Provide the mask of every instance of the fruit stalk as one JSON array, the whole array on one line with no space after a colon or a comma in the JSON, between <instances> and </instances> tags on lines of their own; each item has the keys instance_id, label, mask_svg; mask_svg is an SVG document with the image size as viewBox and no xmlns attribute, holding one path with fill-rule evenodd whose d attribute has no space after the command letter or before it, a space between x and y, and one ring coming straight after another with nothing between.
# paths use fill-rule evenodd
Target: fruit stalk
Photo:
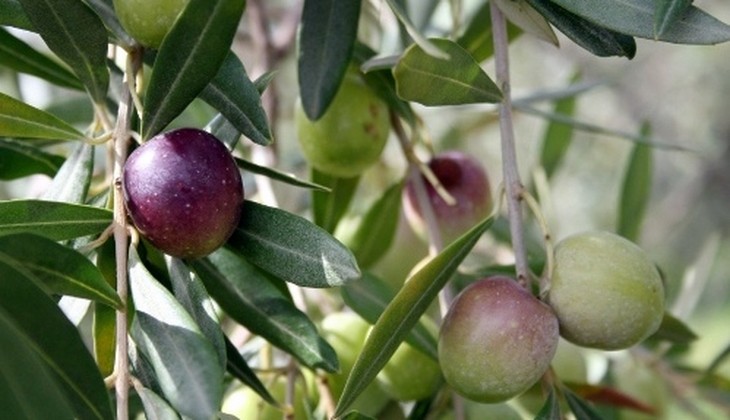
<instances>
[{"instance_id":1,"label":"fruit stalk","mask_svg":"<svg viewBox=\"0 0 730 420\"><path fill-rule=\"evenodd\" d=\"M427 194L425 184L421 174L422 172L418 165L418 159L412 149L402 124L398 116L392 111L390 116L393 129L404 153L408 160L408 172L407 176L413 180L416 187L416 193L420 208L422 209L423 217L428 229L429 247L429 255L434 256L443 249L443 243L434 212ZM450 306L456 295L453 285L448 281L439 294L439 310L442 317L446 315ZM455 415L455 419L460 420L465 419L465 415L464 400L457 394L453 392L451 394L453 408ZM446 197L452 200L451 196L446 193ZM438 185L438 178L434 177ZM426 164L426 169L430 171Z\"/></svg>"},{"instance_id":2,"label":"fruit stalk","mask_svg":"<svg viewBox=\"0 0 730 420\"><path fill-rule=\"evenodd\" d=\"M130 134L131 119L133 108L132 92L128 89L124 89L119 105L116 124L113 135L114 147L113 178L114 182L113 195L114 206L113 211L113 234L115 243L116 263L116 291L121 301L126 304L128 292L127 267L128 229L126 219L127 218L121 186L122 172L126 159ZM115 386L117 419L122 420L128 419L129 366L128 362L127 309L125 305L116 312L116 323ZM131 73L126 73L125 78L134 78L137 70L141 64L141 55L135 51L131 51L132 59Z\"/></svg>"},{"instance_id":3,"label":"fruit stalk","mask_svg":"<svg viewBox=\"0 0 730 420\"><path fill-rule=\"evenodd\" d=\"M501 89L503 97L499 111L503 172L511 237L514 254L517 280L522 286L528 286L528 267L524 240L521 204L524 187L520 179L516 155L514 133L512 118L512 104L509 72L508 41L505 17L494 2L490 2L492 28L494 44L495 69L497 84Z\"/></svg>"},{"instance_id":4,"label":"fruit stalk","mask_svg":"<svg viewBox=\"0 0 730 420\"><path fill-rule=\"evenodd\" d=\"M422 174L422 168L418 164L418 159L412 149L408 137L398 116L393 111L390 114L391 125L405 155L408 160L408 171L407 176L412 179L415 187L416 198L423 213L423 218L426 224L428 235L429 254L433 256L437 254L442 250L444 246L438 226L438 223L426 191L426 187ZM447 284L439 295L440 314L445 315L451 302L455 295L453 288L448 282ZM427 165L423 165L429 170Z\"/></svg>"}]
</instances>

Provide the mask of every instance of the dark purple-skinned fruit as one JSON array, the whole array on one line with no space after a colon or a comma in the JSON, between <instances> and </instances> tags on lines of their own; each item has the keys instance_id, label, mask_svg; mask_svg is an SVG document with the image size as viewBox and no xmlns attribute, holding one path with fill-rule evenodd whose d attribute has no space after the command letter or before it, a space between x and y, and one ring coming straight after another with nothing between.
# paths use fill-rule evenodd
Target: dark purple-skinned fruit
<instances>
[{"instance_id":1,"label":"dark purple-skinned fruit","mask_svg":"<svg viewBox=\"0 0 730 420\"><path fill-rule=\"evenodd\" d=\"M466 287L453 301L443 321L438 344L439 362L446 382L460 395L477 402L494 403L507 400L520 394L537 382L548 368L556 350L559 337L558 320L550 307L536 298L510 278L497 276L479 280Z\"/></svg>"},{"instance_id":2,"label":"dark purple-skinned fruit","mask_svg":"<svg viewBox=\"0 0 730 420\"><path fill-rule=\"evenodd\" d=\"M137 230L160 250L172 256L189 259L205 256L220 247L229 237L236 227L241 214L244 193L239 170L231 154L222 142L212 135L202 130L186 128L157 135L132 152L124 167L122 183L126 208Z\"/></svg>"},{"instance_id":3,"label":"dark purple-skinned fruit","mask_svg":"<svg viewBox=\"0 0 730 420\"><path fill-rule=\"evenodd\" d=\"M487 174L483 167L475 158L460 151L447 151L436 155L429 161L428 165L443 186L456 201L454 205L448 204L427 180L422 177L428 198L433 209L443 244L448 244L488 216L492 208L492 202L490 186ZM407 184L404 193L404 210L407 219L413 228L420 236L425 237L426 227L422 210L417 198L415 181L411 179Z\"/></svg>"}]
</instances>

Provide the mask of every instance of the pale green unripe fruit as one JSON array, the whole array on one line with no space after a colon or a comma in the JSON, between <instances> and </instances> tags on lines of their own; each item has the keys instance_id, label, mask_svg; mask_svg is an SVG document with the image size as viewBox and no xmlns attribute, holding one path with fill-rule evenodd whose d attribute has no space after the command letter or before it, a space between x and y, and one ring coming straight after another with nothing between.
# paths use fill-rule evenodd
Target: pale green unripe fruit
<instances>
[{"instance_id":1,"label":"pale green unripe fruit","mask_svg":"<svg viewBox=\"0 0 730 420\"><path fill-rule=\"evenodd\" d=\"M478 403L473 401L465 400L464 403L464 420L487 420L491 419L498 420L523 420L524 418L518 411L507 403L486 404L482 403ZM439 417L439 420L456 420L454 411L450 411Z\"/></svg>"},{"instance_id":2,"label":"pale green unripe fruit","mask_svg":"<svg viewBox=\"0 0 730 420\"><path fill-rule=\"evenodd\" d=\"M438 362L404 341L396 350L376 378L378 384L388 395L399 401L410 401L424 399L434 394L440 387L442 380ZM438 328L429 318L423 318L426 327L435 338L438 333Z\"/></svg>"},{"instance_id":3,"label":"pale green unripe fruit","mask_svg":"<svg viewBox=\"0 0 730 420\"><path fill-rule=\"evenodd\" d=\"M586 232L563 239L555 248L555 267L547 300L557 314L560 324L561 335L569 341L581 346L606 350L615 350L628 348L644 340L658 329L664 315L664 290L661 278L655 266L644 251L633 243L617 235L607 232Z\"/></svg>"},{"instance_id":4,"label":"pale green unripe fruit","mask_svg":"<svg viewBox=\"0 0 730 420\"><path fill-rule=\"evenodd\" d=\"M189 0L114 0L113 4L118 18L125 30L134 38L144 46L152 48L158 48Z\"/></svg>"},{"instance_id":5,"label":"pale green unripe fruit","mask_svg":"<svg viewBox=\"0 0 730 420\"><path fill-rule=\"evenodd\" d=\"M357 176L377 161L386 143L390 128L389 112L385 103L367 86L359 75L349 71L345 76L333 100L322 117L315 121L309 121L302 107L301 100L297 100L295 108L295 120L298 138L303 153L310 164L319 171L330 175L345 178Z\"/></svg>"},{"instance_id":6,"label":"pale green unripe fruit","mask_svg":"<svg viewBox=\"0 0 730 420\"><path fill-rule=\"evenodd\" d=\"M340 372L326 375L333 398L337 401L341 395L350 372L359 355L371 325L359 316L351 312L333 312L325 317L321 323L321 335L334 349L338 357ZM351 408L369 416L376 416L388 401L388 396L375 383L371 383L356 400Z\"/></svg>"},{"instance_id":7,"label":"pale green unripe fruit","mask_svg":"<svg viewBox=\"0 0 730 420\"><path fill-rule=\"evenodd\" d=\"M275 407L262 399L257 393L247 386L243 386L231 392L223 401L221 412L232 415L242 420L246 419L267 420L278 420L283 418L285 413L284 408ZM306 395L317 390L305 387L302 377L296 379L293 406L288 409L293 415L294 419L307 419L308 407L313 408L316 404L316 399ZM261 378L268 390L277 402L284 404L287 384L287 375L280 375L275 378L266 375Z\"/></svg>"}]
</instances>

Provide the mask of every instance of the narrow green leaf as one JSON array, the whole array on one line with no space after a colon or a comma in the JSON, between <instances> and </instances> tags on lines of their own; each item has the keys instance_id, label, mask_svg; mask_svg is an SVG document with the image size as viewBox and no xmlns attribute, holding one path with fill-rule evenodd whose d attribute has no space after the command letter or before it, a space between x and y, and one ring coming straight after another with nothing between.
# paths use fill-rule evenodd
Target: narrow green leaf
<instances>
[{"instance_id":1,"label":"narrow green leaf","mask_svg":"<svg viewBox=\"0 0 730 420\"><path fill-rule=\"evenodd\" d=\"M624 131L608 128L604 126L587 122L571 117L547 111L522 103L513 102L514 108L520 111L541 117L548 120L572 125L574 129L596 134L609 136L637 143L645 144L655 148L666 150L689 151L693 150L685 145L657 141L652 139L632 132Z\"/></svg>"},{"instance_id":2,"label":"narrow green leaf","mask_svg":"<svg viewBox=\"0 0 730 420\"><path fill-rule=\"evenodd\" d=\"M627 165L622 188L617 227L617 233L634 242L638 239L646 208L650 197L652 178L652 148L645 144L635 144L632 151ZM650 137L650 128L646 124L642 129L641 136Z\"/></svg>"},{"instance_id":3,"label":"narrow green leaf","mask_svg":"<svg viewBox=\"0 0 730 420\"><path fill-rule=\"evenodd\" d=\"M102 208L51 201L33 200L11 200L9 201L0 201L0 235L22 232L35 233L56 240L64 240L101 233L112 223L112 212Z\"/></svg>"},{"instance_id":4,"label":"narrow green leaf","mask_svg":"<svg viewBox=\"0 0 730 420\"><path fill-rule=\"evenodd\" d=\"M319 288L339 286L360 277L360 270L350 250L325 231L302 217L279 209L262 205L248 200L244 205L243 213L238 226L229 240L229 245L245 256L248 261L278 278L305 287L315 287Z\"/></svg>"},{"instance_id":5,"label":"narrow green leaf","mask_svg":"<svg viewBox=\"0 0 730 420\"><path fill-rule=\"evenodd\" d=\"M694 6L687 7L679 19L665 29L662 34L655 34L655 0L551 0L556 4L598 25L617 32L637 37L667 42L683 44L696 44L700 45L721 43L730 40L730 26Z\"/></svg>"},{"instance_id":6,"label":"narrow green leaf","mask_svg":"<svg viewBox=\"0 0 730 420\"><path fill-rule=\"evenodd\" d=\"M212 344L218 356L222 368L226 367L226 351L223 331L220 326L213 302L201 281L197 276L192 275L189 268L179 259L166 256L166 260L174 296L193 318L204 335Z\"/></svg>"},{"instance_id":7,"label":"narrow green leaf","mask_svg":"<svg viewBox=\"0 0 730 420\"><path fill-rule=\"evenodd\" d=\"M240 140L241 134L223 115L219 113L210 120L203 129L215 136L225 144L229 150L233 150Z\"/></svg>"},{"instance_id":8,"label":"narrow green leaf","mask_svg":"<svg viewBox=\"0 0 730 420\"><path fill-rule=\"evenodd\" d=\"M46 112L33 107L0 92L0 137L7 137L38 138L57 140L74 140L83 139L84 135L74 128L56 117Z\"/></svg>"},{"instance_id":9,"label":"narrow green leaf","mask_svg":"<svg viewBox=\"0 0 730 420\"><path fill-rule=\"evenodd\" d=\"M112 0L85 0L88 5L94 10L107 28L114 36L119 41L121 46L131 46L134 44L134 40L123 28L117 17Z\"/></svg>"},{"instance_id":10,"label":"narrow green leaf","mask_svg":"<svg viewBox=\"0 0 730 420\"><path fill-rule=\"evenodd\" d=\"M201 98L220 112L244 135L256 143L262 145L269 145L273 140L269 127L267 117L263 108L259 91L249 78L242 63L233 53L229 51L216 75L200 94Z\"/></svg>"},{"instance_id":11,"label":"narrow green leaf","mask_svg":"<svg viewBox=\"0 0 730 420\"><path fill-rule=\"evenodd\" d=\"M361 5L361 0L304 0L299 37L298 77L299 83L299 91L305 113L310 120L317 120L323 115L334 97L347 70L356 38Z\"/></svg>"},{"instance_id":12,"label":"narrow green leaf","mask_svg":"<svg viewBox=\"0 0 730 420\"><path fill-rule=\"evenodd\" d=\"M135 384L135 390L141 401L144 409L145 419L150 420L179 420L180 418L179 414L169 405L170 404L152 390L140 385Z\"/></svg>"},{"instance_id":13,"label":"narrow green leaf","mask_svg":"<svg viewBox=\"0 0 730 420\"><path fill-rule=\"evenodd\" d=\"M105 305L94 305L93 323L92 327L93 331L93 352L101 373L105 377L111 375L115 366L116 346L116 310ZM115 246L114 241L107 240L100 247L96 248L96 264L110 287L116 288L116 263ZM133 310L128 309L129 313Z\"/></svg>"},{"instance_id":14,"label":"narrow green leaf","mask_svg":"<svg viewBox=\"0 0 730 420\"><path fill-rule=\"evenodd\" d=\"M25 340L46 365L61 386L74 411L76 418L86 418L106 419L113 418L112 410L107 391L96 365L74 325L70 322L52 299L37 285L39 281L30 272L0 261L0 308L23 335Z\"/></svg>"},{"instance_id":15,"label":"narrow green leaf","mask_svg":"<svg viewBox=\"0 0 730 420\"><path fill-rule=\"evenodd\" d=\"M184 415L193 418L214 418L221 403L223 392L223 369L213 346L202 333L193 319L175 299L149 272L140 260L135 247L130 247L129 267L130 289L136 310L130 333L140 351L150 363L165 397L175 409Z\"/></svg>"},{"instance_id":16,"label":"narrow green leaf","mask_svg":"<svg viewBox=\"0 0 730 420\"><path fill-rule=\"evenodd\" d=\"M162 390L151 362L147 360L146 356L141 353L134 340L130 340L129 344L128 353L130 372L143 386L150 389L159 395L163 394Z\"/></svg>"},{"instance_id":17,"label":"narrow green leaf","mask_svg":"<svg viewBox=\"0 0 730 420\"><path fill-rule=\"evenodd\" d=\"M227 337L224 337L225 341L227 365L227 371L233 376L244 384L248 386L264 400L273 405L277 405L276 401L258 377L255 372L251 369L246 361L233 344Z\"/></svg>"},{"instance_id":18,"label":"narrow green leaf","mask_svg":"<svg viewBox=\"0 0 730 420\"><path fill-rule=\"evenodd\" d=\"M396 295L389 286L380 279L365 271L362 279L345 285L340 289L345 303L350 308L371 324L375 324L382 313ZM417 323L404 340L425 354L437 361L437 342L423 324Z\"/></svg>"},{"instance_id":19,"label":"narrow green leaf","mask_svg":"<svg viewBox=\"0 0 730 420\"><path fill-rule=\"evenodd\" d=\"M47 365L35 351L22 330L16 325L8 314L0 306L0 346L3 352L0 362L0 407L2 407L3 417L9 419L69 419L74 418L74 414L57 381L49 371Z\"/></svg>"},{"instance_id":20,"label":"narrow green leaf","mask_svg":"<svg viewBox=\"0 0 730 420\"><path fill-rule=\"evenodd\" d=\"M97 267L85 257L76 251L45 237L26 233L0 236L0 258L7 263L11 263L22 266L37 277L54 294L75 296L100 302L115 308L121 308L121 302L115 291L110 287Z\"/></svg>"},{"instance_id":21,"label":"narrow green leaf","mask_svg":"<svg viewBox=\"0 0 730 420\"><path fill-rule=\"evenodd\" d=\"M346 242L356 258L361 268L369 267L380 259L388 250L395 235L401 207L402 193L404 182L399 182L386 190L383 194L368 210L362 219L352 239Z\"/></svg>"},{"instance_id":22,"label":"narrow green leaf","mask_svg":"<svg viewBox=\"0 0 730 420\"><path fill-rule=\"evenodd\" d=\"M0 64L21 73L25 73L39 77L49 82L57 85L74 89L83 89L83 86L75 75L45 55L39 52L23 41L17 38L4 29L0 27Z\"/></svg>"},{"instance_id":23,"label":"narrow green leaf","mask_svg":"<svg viewBox=\"0 0 730 420\"><path fill-rule=\"evenodd\" d=\"M142 130L143 138L148 139L162 130L192 102L215 77L229 52L230 46L243 11L245 0L190 0L186 7L164 39L156 57L146 95L142 120Z\"/></svg>"},{"instance_id":24,"label":"narrow green leaf","mask_svg":"<svg viewBox=\"0 0 730 420\"><path fill-rule=\"evenodd\" d=\"M341 417L339 417L343 420L375 420L374 418L361 413L357 411L351 411Z\"/></svg>"},{"instance_id":25,"label":"narrow green leaf","mask_svg":"<svg viewBox=\"0 0 730 420\"><path fill-rule=\"evenodd\" d=\"M95 305L93 309L93 346L94 356L101 374L106 377L113 373L115 364L116 340L116 312L114 309L104 305Z\"/></svg>"},{"instance_id":26,"label":"narrow green leaf","mask_svg":"<svg viewBox=\"0 0 730 420\"><path fill-rule=\"evenodd\" d=\"M501 100L501 91L466 50L454 42L446 39L434 39L431 41L450 54L450 59L446 60L434 57L425 53L418 45L413 45L406 50L393 71L396 82L397 93L402 99L416 102L429 106L469 104L474 103L495 103ZM423 86L431 86L425 90Z\"/></svg>"},{"instance_id":27,"label":"narrow green leaf","mask_svg":"<svg viewBox=\"0 0 730 420\"><path fill-rule=\"evenodd\" d=\"M364 44L360 43L356 43L353 55L353 61L359 65L364 79L366 83L388 106L391 111L395 111L399 115L412 126L416 124L416 116L409 103L399 98L396 92L395 80L392 73L392 66L395 65L395 61L384 68L370 68L369 65L377 53Z\"/></svg>"},{"instance_id":28,"label":"narrow green leaf","mask_svg":"<svg viewBox=\"0 0 730 420\"><path fill-rule=\"evenodd\" d=\"M278 181L291 185L299 187L306 188L316 191L325 192L331 192L328 187L304 180L296 177L296 176L281 172L269 167L261 166L247 160L235 157L236 162L239 167L249 172L265 176Z\"/></svg>"},{"instance_id":29,"label":"narrow green leaf","mask_svg":"<svg viewBox=\"0 0 730 420\"><path fill-rule=\"evenodd\" d=\"M438 58L444 60L448 60L450 52L442 50L438 44L423 36L415 27L411 22L406 11L397 0L385 0L399 21L405 28L408 34L420 48L422 50L428 55L434 58Z\"/></svg>"},{"instance_id":30,"label":"narrow green leaf","mask_svg":"<svg viewBox=\"0 0 730 420\"><path fill-rule=\"evenodd\" d=\"M713 375L719 366L720 367L730 356L730 344L728 344L712 361L708 366L704 373L705 379L709 379Z\"/></svg>"},{"instance_id":31,"label":"narrow green leaf","mask_svg":"<svg viewBox=\"0 0 730 420\"><path fill-rule=\"evenodd\" d=\"M18 0L0 0L0 25L10 26L31 31L35 30L33 26L24 11Z\"/></svg>"},{"instance_id":32,"label":"narrow green leaf","mask_svg":"<svg viewBox=\"0 0 730 420\"><path fill-rule=\"evenodd\" d=\"M562 390L569 407L575 416L577 420L602 420L602 417L590 403L566 387L562 387Z\"/></svg>"},{"instance_id":33,"label":"narrow green leaf","mask_svg":"<svg viewBox=\"0 0 730 420\"><path fill-rule=\"evenodd\" d=\"M70 203L85 203L88 190L93 175L94 163L94 147L87 143L79 142L58 172L42 198L51 201L62 201Z\"/></svg>"},{"instance_id":34,"label":"narrow green leaf","mask_svg":"<svg viewBox=\"0 0 730 420\"><path fill-rule=\"evenodd\" d=\"M648 339L657 340L665 340L675 344L689 344L699 338L690 327L680 320L669 313L665 312L658 330Z\"/></svg>"},{"instance_id":35,"label":"narrow green leaf","mask_svg":"<svg viewBox=\"0 0 730 420\"><path fill-rule=\"evenodd\" d=\"M85 2L74 0L19 0L27 16L50 49L72 69L84 85L95 102L102 104L106 97L109 84L109 73L106 66L107 44L107 34L106 29L100 19L88 6Z\"/></svg>"},{"instance_id":36,"label":"narrow green leaf","mask_svg":"<svg viewBox=\"0 0 730 420\"><path fill-rule=\"evenodd\" d=\"M494 50L494 44L492 36L491 23L491 6L489 2L484 2L476 11L466 27L463 33L458 37L456 42L466 50L477 62L481 62L493 56ZM507 29L508 39L510 42L523 32L514 25L508 22Z\"/></svg>"},{"instance_id":37,"label":"narrow green leaf","mask_svg":"<svg viewBox=\"0 0 730 420\"><path fill-rule=\"evenodd\" d=\"M35 174L42 174L50 176L54 176L65 160L62 156L51 154L44 151L37 147L21 142L0 138L0 179L5 180L12 180Z\"/></svg>"},{"instance_id":38,"label":"narrow green leaf","mask_svg":"<svg viewBox=\"0 0 730 420\"><path fill-rule=\"evenodd\" d=\"M329 188L329 192L315 191L312 192L312 207L314 223L331 233L334 232L339 222L345 214L354 196L356 190L359 183L360 177L344 178L333 177L316 170L312 168L311 175L312 182Z\"/></svg>"},{"instance_id":39,"label":"narrow green leaf","mask_svg":"<svg viewBox=\"0 0 730 420\"><path fill-rule=\"evenodd\" d=\"M527 0L530 4L562 32L578 45L595 55L600 57L617 56L625 56L630 59L634 57L636 50L636 42L632 36L619 33L595 24L561 7L549 0Z\"/></svg>"},{"instance_id":40,"label":"narrow green leaf","mask_svg":"<svg viewBox=\"0 0 730 420\"><path fill-rule=\"evenodd\" d=\"M558 420L562 419L560 405L554 388L551 386L548 393L547 398L544 404L540 410L535 417L535 420Z\"/></svg>"},{"instance_id":41,"label":"narrow green leaf","mask_svg":"<svg viewBox=\"0 0 730 420\"><path fill-rule=\"evenodd\" d=\"M412 126L417 125L417 117L410 104L399 97L396 91L396 86L394 77L390 68L386 70L375 70L364 72L363 77L367 85L388 105L389 109L396 112L407 122Z\"/></svg>"},{"instance_id":42,"label":"narrow green leaf","mask_svg":"<svg viewBox=\"0 0 730 420\"><path fill-rule=\"evenodd\" d=\"M559 166L572 141L573 129L572 125L555 121L551 121L547 128L544 136L540 160L540 164L544 169L548 179L553 175L555 171ZM575 110L576 96L569 96L555 102L553 113L573 118ZM575 75L571 79L572 82L579 76Z\"/></svg>"},{"instance_id":43,"label":"narrow green leaf","mask_svg":"<svg viewBox=\"0 0 730 420\"><path fill-rule=\"evenodd\" d=\"M342 415L384 366L409 332L425 312L454 272L482 235L492 225L492 217L477 225L452 243L409 278L384 311L371 331L356 362L351 371L335 411L335 417Z\"/></svg>"},{"instance_id":44,"label":"narrow green leaf","mask_svg":"<svg viewBox=\"0 0 730 420\"><path fill-rule=\"evenodd\" d=\"M271 277L232 252L226 249L220 249L203 260L197 260L190 263L216 301L228 315L251 331L294 356L307 366L335 372L338 367L335 352L317 333L316 328L306 315L295 307L288 296L283 293Z\"/></svg>"},{"instance_id":45,"label":"narrow green leaf","mask_svg":"<svg viewBox=\"0 0 730 420\"><path fill-rule=\"evenodd\" d=\"M654 31L657 38L661 36L674 24L683 16L687 9L692 4L692 0L655 0Z\"/></svg>"},{"instance_id":46,"label":"narrow green leaf","mask_svg":"<svg viewBox=\"0 0 730 420\"><path fill-rule=\"evenodd\" d=\"M558 39L548 21L525 0L493 0L495 4L505 16L510 21L525 32L553 45L558 46L559 44Z\"/></svg>"},{"instance_id":47,"label":"narrow green leaf","mask_svg":"<svg viewBox=\"0 0 730 420\"><path fill-rule=\"evenodd\" d=\"M436 12L437 8L441 2L441 0L423 0L416 2L408 2L400 0L402 4L410 3L410 4L407 10L410 18L416 28L420 31L426 30L431 23L434 17L434 13ZM453 0L449 3L454 4Z\"/></svg>"},{"instance_id":48,"label":"narrow green leaf","mask_svg":"<svg viewBox=\"0 0 730 420\"><path fill-rule=\"evenodd\" d=\"M277 74L277 70L270 70L263 74L258 77L257 79L253 81L254 85L259 93L262 94L269 86Z\"/></svg>"}]
</instances>

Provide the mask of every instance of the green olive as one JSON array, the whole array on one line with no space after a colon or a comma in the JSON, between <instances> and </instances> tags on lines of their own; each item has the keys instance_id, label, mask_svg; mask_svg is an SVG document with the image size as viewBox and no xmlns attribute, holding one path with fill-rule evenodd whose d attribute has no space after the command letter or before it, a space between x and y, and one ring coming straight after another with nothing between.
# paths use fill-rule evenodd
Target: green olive
<instances>
[{"instance_id":1,"label":"green olive","mask_svg":"<svg viewBox=\"0 0 730 420\"><path fill-rule=\"evenodd\" d=\"M345 178L357 176L377 161L386 143L390 128L388 108L364 82L358 74L351 71L346 74L332 102L322 117L315 121L309 121L299 99L295 108L295 120L299 142L304 155L314 168L329 175Z\"/></svg>"},{"instance_id":2,"label":"green olive","mask_svg":"<svg viewBox=\"0 0 730 420\"><path fill-rule=\"evenodd\" d=\"M291 412L294 419L304 419L309 418L308 411L316 406L316 400L310 396L315 390L305 388L304 381L300 376L295 383L295 393L293 406L286 408L275 407L265 401L249 387L243 386L232 391L224 400L221 411L241 419L272 420L281 420L287 412ZM277 402L284 404L286 392L287 380L286 374L274 377L265 374L261 379L271 394Z\"/></svg>"},{"instance_id":3,"label":"green olive","mask_svg":"<svg viewBox=\"0 0 730 420\"><path fill-rule=\"evenodd\" d=\"M333 312L325 317L321 323L321 335L334 349L338 357L341 372L327 375L327 379L333 398L337 401L342 393L349 374L359 355L371 325L357 315L351 312ZM371 383L363 392L352 405L351 409L359 411L365 415L376 416L388 401L388 396L375 383Z\"/></svg>"},{"instance_id":4,"label":"green olive","mask_svg":"<svg viewBox=\"0 0 730 420\"><path fill-rule=\"evenodd\" d=\"M633 243L617 235L607 232L590 232L574 235L563 240L555 247L555 266L547 299L555 311L560 322L561 336L580 346L608 350L626 349L642 341L658 329L664 314L664 290L661 278L655 266L644 251Z\"/></svg>"},{"instance_id":5,"label":"green olive","mask_svg":"<svg viewBox=\"0 0 730 420\"><path fill-rule=\"evenodd\" d=\"M440 370L438 362L404 341L397 349L388 362L377 376L377 382L384 391L393 398L399 401L421 400L434 394L439 388L442 382ZM428 318L422 318L427 328L435 337L438 333L438 327Z\"/></svg>"},{"instance_id":6,"label":"green olive","mask_svg":"<svg viewBox=\"0 0 730 420\"><path fill-rule=\"evenodd\" d=\"M125 30L134 38L144 46L158 49L167 34L186 5L189 0L113 0L114 7L118 18Z\"/></svg>"}]
</instances>

